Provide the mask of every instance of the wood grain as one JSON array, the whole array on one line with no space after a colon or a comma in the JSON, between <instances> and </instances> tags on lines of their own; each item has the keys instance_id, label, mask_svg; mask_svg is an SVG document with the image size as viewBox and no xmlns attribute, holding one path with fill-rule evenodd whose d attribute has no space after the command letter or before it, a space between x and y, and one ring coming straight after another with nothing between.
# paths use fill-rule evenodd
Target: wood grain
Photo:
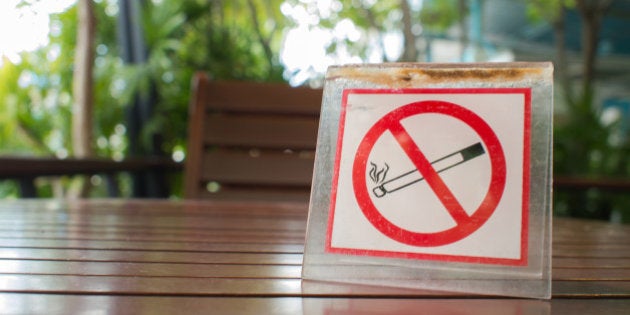
<instances>
[{"instance_id":1,"label":"wood grain","mask_svg":"<svg viewBox=\"0 0 630 315\"><path fill-rule=\"evenodd\" d=\"M7 201L0 203L0 304L3 313L74 313L88 311L122 312L145 305L145 312L187 312L208 310L239 314L263 313L292 314L301 312L311 314L403 314L420 310L435 314L625 314L630 307L630 227L599 222L558 218L554 219L553 260L553 300L547 301L508 299L429 291L322 282L304 281L300 279L307 207L306 203L262 202L93 200L89 201Z\"/></svg>"}]
</instances>

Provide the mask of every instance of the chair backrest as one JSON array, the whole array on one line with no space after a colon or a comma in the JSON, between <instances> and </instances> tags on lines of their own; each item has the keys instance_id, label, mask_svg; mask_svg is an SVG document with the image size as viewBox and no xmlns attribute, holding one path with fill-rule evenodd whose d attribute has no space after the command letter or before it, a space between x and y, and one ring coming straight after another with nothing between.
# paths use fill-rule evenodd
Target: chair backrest
<instances>
[{"instance_id":1,"label":"chair backrest","mask_svg":"<svg viewBox=\"0 0 630 315\"><path fill-rule=\"evenodd\" d=\"M193 80L189 125L188 151L185 165L184 198L199 199L207 198L220 199L259 200L308 200L310 190L322 95L322 89L294 88L286 84L268 83L212 81L204 73L197 73Z\"/></svg>"}]
</instances>

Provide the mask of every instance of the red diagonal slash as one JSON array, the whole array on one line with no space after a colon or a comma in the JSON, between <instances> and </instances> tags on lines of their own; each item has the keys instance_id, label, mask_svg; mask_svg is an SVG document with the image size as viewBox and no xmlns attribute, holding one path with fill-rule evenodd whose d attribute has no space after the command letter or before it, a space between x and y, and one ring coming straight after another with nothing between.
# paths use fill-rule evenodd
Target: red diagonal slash
<instances>
[{"instance_id":1,"label":"red diagonal slash","mask_svg":"<svg viewBox=\"0 0 630 315\"><path fill-rule=\"evenodd\" d=\"M408 156L434 192L458 225L469 220L469 216L462 206L422 152L399 121L395 121L388 127L401 147Z\"/></svg>"}]
</instances>

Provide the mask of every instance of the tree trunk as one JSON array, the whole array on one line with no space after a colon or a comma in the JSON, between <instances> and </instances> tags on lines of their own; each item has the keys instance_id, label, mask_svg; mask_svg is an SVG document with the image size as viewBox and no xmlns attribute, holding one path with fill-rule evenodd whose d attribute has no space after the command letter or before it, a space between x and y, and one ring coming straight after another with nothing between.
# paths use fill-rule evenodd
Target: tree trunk
<instances>
[{"instance_id":1,"label":"tree trunk","mask_svg":"<svg viewBox=\"0 0 630 315\"><path fill-rule=\"evenodd\" d=\"M461 33L460 38L460 61L464 61L467 48L468 48L469 44L468 27L466 23L466 16L465 12L467 12L467 0L458 0L458 11L459 9L458 16L459 14L458 21L458 26Z\"/></svg>"},{"instance_id":2,"label":"tree trunk","mask_svg":"<svg viewBox=\"0 0 630 315\"><path fill-rule=\"evenodd\" d=\"M93 132L93 80L92 75L93 71L94 49L95 17L93 11L93 4L92 0L79 0L78 5L78 23L77 42L75 52L75 60L73 76L73 95L74 101L73 105L72 126L72 143L74 156L78 158L92 157L94 153L92 144Z\"/></svg>"},{"instance_id":3,"label":"tree trunk","mask_svg":"<svg viewBox=\"0 0 630 315\"><path fill-rule=\"evenodd\" d=\"M263 27L260 23L258 17L257 9L255 4L253 0L248 0L247 3L254 28L255 33L257 36L259 42L263 49L266 59L268 63L269 70L269 74L272 74L275 62L274 61L274 55L271 46L271 35L267 38L264 36L262 28Z\"/></svg>"},{"instance_id":4,"label":"tree trunk","mask_svg":"<svg viewBox=\"0 0 630 315\"><path fill-rule=\"evenodd\" d=\"M568 104L573 105L575 98L573 92L572 84L568 68L567 51L565 37L565 7L561 5L558 8L558 12L552 24L553 25L556 50L556 60L558 77L566 100Z\"/></svg>"},{"instance_id":5,"label":"tree trunk","mask_svg":"<svg viewBox=\"0 0 630 315\"><path fill-rule=\"evenodd\" d=\"M582 34L583 64L582 90L586 98L593 94L593 83L595 75L596 59L597 48L600 26L599 18L592 12L588 12L587 14L583 14L583 21L584 25L582 29Z\"/></svg>"},{"instance_id":6,"label":"tree trunk","mask_svg":"<svg viewBox=\"0 0 630 315\"><path fill-rule=\"evenodd\" d=\"M74 156L78 158L88 158L94 156L94 149L92 145L93 133L93 63L94 57L95 19L92 0L79 0L77 5L78 15L77 41L75 51L75 60L73 76L73 95L74 101L73 105L72 126L72 144ZM69 197L74 198L87 196L90 188L89 182L86 178L82 178L77 181L75 187L68 192Z\"/></svg>"},{"instance_id":7,"label":"tree trunk","mask_svg":"<svg viewBox=\"0 0 630 315\"><path fill-rule=\"evenodd\" d=\"M413 62L417 61L418 54L416 44L416 40L412 30L412 26L413 26L411 14L411 9L407 0L401 0L400 5L402 12L403 31L404 43L404 47L403 54L400 61L405 62Z\"/></svg>"},{"instance_id":8,"label":"tree trunk","mask_svg":"<svg viewBox=\"0 0 630 315\"><path fill-rule=\"evenodd\" d=\"M589 103L593 95L593 86L595 75L597 53L597 49L599 41L599 34L603 17L611 5L614 0L576 0L576 6L580 13L583 22L581 35L583 55L583 65L582 90L585 103Z\"/></svg>"},{"instance_id":9,"label":"tree trunk","mask_svg":"<svg viewBox=\"0 0 630 315\"><path fill-rule=\"evenodd\" d=\"M390 61L387 57L384 40L383 36L384 32L381 26L376 19L376 18L371 10L367 8L362 4L359 8L366 18L368 22L371 29L375 31L378 35L378 44L382 54L383 60Z\"/></svg>"}]
</instances>

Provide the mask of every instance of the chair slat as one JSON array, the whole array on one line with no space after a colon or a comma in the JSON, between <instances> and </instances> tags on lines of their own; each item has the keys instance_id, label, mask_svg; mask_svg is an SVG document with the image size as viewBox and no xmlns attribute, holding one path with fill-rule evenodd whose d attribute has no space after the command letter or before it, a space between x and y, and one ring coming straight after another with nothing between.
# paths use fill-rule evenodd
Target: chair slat
<instances>
[{"instance_id":1,"label":"chair slat","mask_svg":"<svg viewBox=\"0 0 630 315\"><path fill-rule=\"evenodd\" d=\"M218 146L230 146L256 148L295 149L310 149L314 150L317 136L318 121L316 117L267 116L263 115L252 116L248 115L230 115L210 114L207 119L207 126L204 137L204 142Z\"/></svg>"},{"instance_id":2,"label":"chair slat","mask_svg":"<svg viewBox=\"0 0 630 315\"><path fill-rule=\"evenodd\" d=\"M250 113L273 113L289 115L293 114L304 115L319 115L322 97L322 90L302 87L293 88L285 84L273 83L247 82L233 81L208 81L207 85L200 87L206 89L205 93L208 95L208 107L217 111L230 111Z\"/></svg>"},{"instance_id":3,"label":"chair slat","mask_svg":"<svg viewBox=\"0 0 630 315\"><path fill-rule=\"evenodd\" d=\"M256 185L267 186L271 185L290 186L299 186L308 187L311 183L313 163L313 154L287 154L275 152L264 152L253 150L248 152L238 151L217 151L206 152L204 159L205 168L202 174L202 181L215 181L230 184Z\"/></svg>"},{"instance_id":4,"label":"chair slat","mask_svg":"<svg viewBox=\"0 0 630 315\"><path fill-rule=\"evenodd\" d=\"M222 185L219 190L215 192L211 192L202 187L205 190L201 193L205 198L209 198L219 200L240 200L247 201L251 200L262 201L273 201L277 200L292 201L301 201L308 200L310 193L310 188L306 187L290 188L282 188L274 187L271 189L266 189L258 187L231 185Z\"/></svg>"}]
</instances>

